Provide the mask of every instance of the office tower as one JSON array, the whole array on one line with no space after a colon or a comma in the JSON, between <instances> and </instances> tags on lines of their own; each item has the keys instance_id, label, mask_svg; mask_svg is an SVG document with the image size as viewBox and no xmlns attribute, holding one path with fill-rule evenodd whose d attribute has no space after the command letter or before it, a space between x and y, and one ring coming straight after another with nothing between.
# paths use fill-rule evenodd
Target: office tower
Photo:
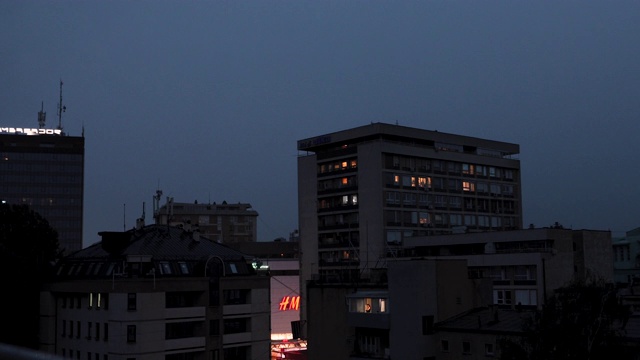
<instances>
[{"instance_id":1,"label":"office tower","mask_svg":"<svg viewBox=\"0 0 640 360\"><path fill-rule=\"evenodd\" d=\"M298 141L298 195L302 284L311 279L327 282L351 282L369 278L377 272L372 270L386 268L385 259L401 249L405 240L414 237L459 233L522 229L520 176L519 145L515 144L382 123L372 124L314 137ZM304 286L300 287L304 298Z\"/></svg>"},{"instance_id":2,"label":"office tower","mask_svg":"<svg viewBox=\"0 0 640 360\"><path fill-rule=\"evenodd\" d=\"M67 254L82 248L84 170L84 137L70 136L57 129L0 127L0 200L12 204L25 204L45 218L58 233L60 246Z\"/></svg>"}]
</instances>

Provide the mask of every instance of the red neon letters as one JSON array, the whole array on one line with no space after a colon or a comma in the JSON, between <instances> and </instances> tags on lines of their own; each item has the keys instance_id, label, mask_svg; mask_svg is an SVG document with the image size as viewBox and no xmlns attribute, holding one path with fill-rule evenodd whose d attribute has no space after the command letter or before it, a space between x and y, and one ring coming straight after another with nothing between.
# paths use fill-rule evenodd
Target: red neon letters
<instances>
[{"instance_id":1,"label":"red neon letters","mask_svg":"<svg viewBox=\"0 0 640 360\"><path fill-rule=\"evenodd\" d=\"M294 310L299 310L299 308L300 296L284 296L281 301L279 305L279 310L281 311Z\"/></svg>"}]
</instances>

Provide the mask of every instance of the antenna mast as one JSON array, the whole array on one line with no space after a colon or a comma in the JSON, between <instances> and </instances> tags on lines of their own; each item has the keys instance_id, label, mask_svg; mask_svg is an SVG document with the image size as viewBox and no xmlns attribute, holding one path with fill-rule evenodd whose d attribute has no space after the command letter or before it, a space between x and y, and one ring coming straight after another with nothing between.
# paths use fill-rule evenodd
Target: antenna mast
<instances>
[{"instance_id":1,"label":"antenna mast","mask_svg":"<svg viewBox=\"0 0 640 360\"><path fill-rule=\"evenodd\" d=\"M66 106L63 105L62 100L62 90L63 82L61 78L60 83L60 99L58 105L58 117L59 123L57 129L62 130L62 113L65 112L66 112Z\"/></svg>"},{"instance_id":2,"label":"antenna mast","mask_svg":"<svg viewBox=\"0 0 640 360\"><path fill-rule=\"evenodd\" d=\"M41 106L41 111L38 112L38 120L39 128L44 128L45 126L46 116L46 112L44 112L43 103L42 101Z\"/></svg>"}]
</instances>

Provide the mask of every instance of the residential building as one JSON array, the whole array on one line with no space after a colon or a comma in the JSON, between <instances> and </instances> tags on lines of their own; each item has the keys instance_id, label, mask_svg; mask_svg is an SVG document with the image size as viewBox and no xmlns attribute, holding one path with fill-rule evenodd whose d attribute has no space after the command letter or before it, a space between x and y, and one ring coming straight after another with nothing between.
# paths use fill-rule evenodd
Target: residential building
<instances>
[{"instance_id":1,"label":"residential building","mask_svg":"<svg viewBox=\"0 0 640 360\"><path fill-rule=\"evenodd\" d=\"M220 243L230 244L257 241L257 220L258 214L249 203L240 203L232 204L224 201L220 204L212 203L176 203L169 197L166 204L160 207L159 203L161 191L154 198L154 215L155 223L162 225L182 226L189 224L199 227L202 236Z\"/></svg>"},{"instance_id":2,"label":"residential building","mask_svg":"<svg viewBox=\"0 0 640 360\"><path fill-rule=\"evenodd\" d=\"M85 141L83 136L70 136L58 129L0 127L0 200L13 204L26 205L46 219L57 232L60 247L67 254L82 248L83 242L84 151Z\"/></svg>"},{"instance_id":3,"label":"residential building","mask_svg":"<svg viewBox=\"0 0 640 360\"><path fill-rule=\"evenodd\" d=\"M145 359L268 359L270 350L270 280L268 276L258 273L252 265L252 257L201 236L198 231L187 226L180 228L167 225L145 225L140 218L135 228L124 232L101 232L102 241L68 256L58 265L54 280L46 284L41 294L40 349L67 358L106 360Z\"/></svg>"},{"instance_id":4,"label":"residential building","mask_svg":"<svg viewBox=\"0 0 640 360\"><path fill-rule=\"evenodd\" d=\"M513 230L522 228L520 176L519 145L503 142L382 123L372 124L314 137L298 141L298 198L301 256L301 294L305 299L305 283L311 280L342 282L369 281L378 269L385 269L387 256L401 249L408 240L417 237L465 232L476 232ZM306 302L302 302L301 320L305 322Z\"/></svg>"},{"instance_id":5,"label":"residential building","mask_svg":"<svg viewBox=\"0 0 640 360\"><path fill-rule=\"evenodd\" d=\"M626 236L621 238L617 238L613 240L613 258L615 281L619 284L625 286L636 284L640 285L640 227L626 232Z\"/></svg>"},{"instance_id":6,"label":"residential building","mask_svg":"<svg viewBox=\"0 0 640 360\"><path fill-rule=\"evenodd\" d=\"M332 357L358 359L418 358L422 359L451 358L441 350L441 344L433 325L477 308L490 308L502 311L532 311L540 308L556 289L567 285L573 280L601 279L613 283L611 236L609 231L542 228L534 229L414 237L404 242L405 247L386 259L387 267L386 272L374 272L370 281L339 282L326 281L321 278L308 282L306 304L307 308L309 360ZM480 339L470 340L447 338L456 354L470 351L478 357L496 351L495 333L492 339ZM503 324L494 326L483 320L482 328L492 334ZM470 349L461 342L469 342Z\"/></svg>"},{"instance_id":7,"label":"residential building","mask_svg":"<svg viewBox=\"0 0 640 360\"><path fill-rule=\"evenodd\" d=\"M612 251L611 246L611 232L600 230L576 230L560 228L537 228L522 230L416 237L405 242L406 247L396 256L403 257L412 257L431 256L441 258L466 260L470 278L486 279L491 282L492 304L507 308L514 308L518 306L541 307L545 300L556 289L564 286L573 280L582 280L597 279L613 283Z\"/></svg>"}]
</instances>

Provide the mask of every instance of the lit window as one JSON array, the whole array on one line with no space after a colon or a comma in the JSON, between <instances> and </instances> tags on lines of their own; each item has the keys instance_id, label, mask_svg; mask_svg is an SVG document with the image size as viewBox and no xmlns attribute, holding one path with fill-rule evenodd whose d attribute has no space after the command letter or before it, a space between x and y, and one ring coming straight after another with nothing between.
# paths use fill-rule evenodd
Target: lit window
<instances>
[{"instance_id":1,"label":"lit window","mask_svg":"<svg viewBox=\"0 0 640 360\"><path fill-rule=\"evenodd\" d=\"M345 177L341 179L342 186L343 185L345 186L348 185L348 178Z\"/></svg>"},{"instance_id":2,"label":"lit window","mask_svg":"<svg viewBox=\"0 0 640 360\"><path fill-rule=\"evenodd\" d=\"M342 205L348 205L349 203L349 196L347 195L343 195L342 198Z\"/></svg>"},{"instance_id":3,"label":"lit window","mask_svg":"<svg viewBox=\"0 0 640 360\"><path fill-rule=\"evenodd\" d=\"M358 201L358 197L357 195L353 195L352 198L352 203L353 205L357 205Z\"/></svg>"},{"instance_id":4,"label":"lit window","mask_svg":"<svg viewBox=\"0 0 640 360\"><path fill-rule=\"evenodd\" d=\"M476 191L475 190L475 184L471 182L465 181L463 181L463 191L470 192Z\"/></svg>"},{"instance_id":5,"label":"lit window","mask_svg":"<svg viewBox=\"0 0 640 360\"><path fill-rule=\"evenodd\" d=\"M357 166L357 160L353 159L355 160L351 160L350 165L351 163L351 168L356 168Z\"/></svg>"},{"instance_id":6,"label":"lit window","mask_svg":"<svg viewBox=\"0 0 640 360\"><path fill-rule=\"evenodd\" d=\"M347 161L343 161L341 165L342 167L342 169L346 169L348 167L348 163Z\"/></svg>"}]
</instances>

